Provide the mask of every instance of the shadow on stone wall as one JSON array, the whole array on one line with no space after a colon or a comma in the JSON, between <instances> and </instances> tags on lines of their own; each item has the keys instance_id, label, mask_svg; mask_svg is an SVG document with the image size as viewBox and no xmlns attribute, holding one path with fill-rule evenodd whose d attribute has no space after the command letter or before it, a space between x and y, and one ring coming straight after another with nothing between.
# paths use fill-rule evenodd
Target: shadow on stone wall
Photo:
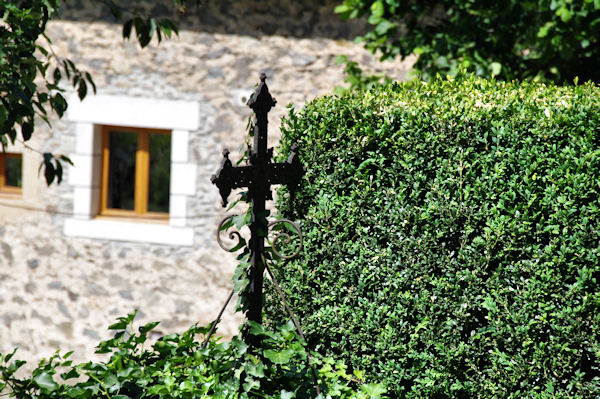
<instances>
[{"instance_id":1,"label":"shadow on stone wall","mask_svg":"<svg viewBox=\"0 0 600 399\"><path fill-rule=\"evenodd\" d=\"M255 37L278 35L286 37L307 38L352 39L366 31L366 21L344 21L334 13L335 6L342 0L200 0L197 6L194 0L189 0L190 5L184 9L179 9L174 6L172 0L120 0L120 4L130 9L130 13L125 13L124 17L129 17L134 13L144 16L152 16L158 18L169 18L176 21L181 30L200 31L210 33L237 34ZM79 21L94 21L115 22L106 3L96 0L63 0L60 19Z\"/></svg>"}]
</instances>

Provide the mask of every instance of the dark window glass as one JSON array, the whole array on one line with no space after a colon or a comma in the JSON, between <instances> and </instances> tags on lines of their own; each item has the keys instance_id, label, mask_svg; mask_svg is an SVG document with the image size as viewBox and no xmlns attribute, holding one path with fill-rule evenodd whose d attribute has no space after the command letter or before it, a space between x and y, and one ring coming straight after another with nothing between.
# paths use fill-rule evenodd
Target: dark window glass
<instances>
[{"instance_id":1,"label":"dark window glass","mask_svg":"<svg viewBox=\"0 0 600 399\"><path fill-rule=\"evenodd\" d=\"M128 132L110 131L109 136L109 170L107 200L107 208L115 209L134 210L135 173L137 142L137 133Z\"/></svg>"},{"instance_id":2,"label":"dark window glass","mask_svg":"<svg viewBox=\"0 0 600 399\"><path fill-rule=\"evenodd\" d=\"M15 187L22 187L22 159L20 155L18 156L5 156L5 185Z\"/></svg>"},{"instance_id":3,"label":"dark window glass","mask_svg":"<svg viewBox=\"0 0 600 399\"><path fill-rule=\"evenodd\" d=\"M171 151L171 136L167 134L156 134L149 134L149 168L148 211L153 212L169 212L170 167Z\"/></svg>"}]
</instances>

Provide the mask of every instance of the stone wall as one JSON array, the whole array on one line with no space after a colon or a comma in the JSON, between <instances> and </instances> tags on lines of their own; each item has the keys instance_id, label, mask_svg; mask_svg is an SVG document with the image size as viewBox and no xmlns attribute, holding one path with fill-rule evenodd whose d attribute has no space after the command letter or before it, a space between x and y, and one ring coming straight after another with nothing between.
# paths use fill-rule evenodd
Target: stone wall
<instances>
[{"instance_id":1,"label":"stone wall","mask_svg":"<svg viewBox=\"0 0 600 399\"><path fill-rule=\"evenodd\" d=\"M266 71L271 92L279 102L270 115L271 145L275 145L280 122L287 103L298 107L311 98L331 92L335 86L343 84L343 70L333 59L339 54L348 54L368 68L402 80L411 62L379 64L373 56L335 34L327 35L308 34L288 35L246 34L241 27L235 34L226 29L186 30L172 40L143 49L134 41L121 41L121 26L105 22L61 21L50 22L47 30L57 54L72 59L80 68L94 75L99 94L147 98L195 101L200 111L200 128L190 134L190 161L197 165L196 195L188 204L188 225L195 229L195 244L191 247L182 247L68 237L62 234L64 220L72 215L74 188L68 183L71 170L66 170L65 183L47 188L37 175L38 154L24 150L26 190L22 199L0 197L0 352L6 353L18 345L20 358L35 360L51 355L56 349L75 350L74 360L92 359L95 343L107 337L106 326L117 317L139 308L139 323L160 320L158 334L180 332L195 322L208 323L215 317L232 286L230 280L234 265L233 256L217 247L214 240L216 225L224 214L216 188L209 183L210 175L217 170L223 147L240 150L247 134L246 125L250 111L244 104L257 81L260 71ZM46 151L71 154L75 151L74 126L67 120L54 122L52 132L40 125L31 146ZM267 20L284 31L296 25L285 21L296 20L299 27L309 24L312 17L299 14L297 19L287 11L287 20L275 13ZM227 336L235 333L241 319L229 305L219 332ZM208 2L213 7L223 8L226 2ZM225 22L230 25L244 26L239 19ZM221 27L221 13L211 23ZM324 8L314 6L320 19ZM281 2L289 8L299 2ZM315 19L313 26L328 26ZM234 10L242 2L230 2ZM259 2L246 2L257 7ZM245 15L241 10L234 15Z\"/></svg>"},{"instance_id":2,"label":"stone wall","mask_svg":"<svg viewBox=\"0 0 600 399\"><path fill-rule=\"evenodd\" d=\"M301 38L323 38L351 40L366 31L366 20L342 21L334 12L335 7L343 2L339 0L188 0L185 7L174 6L172 0L121 0L117 2L125 7L123 17L128 18L134 15L143 17L168 18L173 19L182 30L227 34L237 34L259 38L267 36L277 36ZM107 5L98 0L78 0L74 1L64 1L61 8L61 18L66 20L115 22Z\"/></svg>"}]
</instances>

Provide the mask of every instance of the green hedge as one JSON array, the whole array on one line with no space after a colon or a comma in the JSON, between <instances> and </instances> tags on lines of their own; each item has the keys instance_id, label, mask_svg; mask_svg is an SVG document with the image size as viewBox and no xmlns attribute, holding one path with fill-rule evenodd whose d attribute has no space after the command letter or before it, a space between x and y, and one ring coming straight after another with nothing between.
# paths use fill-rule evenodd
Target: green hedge
<instances>
[{"instance_id":1,"label":"green hedge","mask_svg":"<svg viewBox=\"0 0 600 399\"><path fill-rule=\"evenodd\" d=\"M292 142L298 142L307 173L304 185L292 202L287 195L280 195L279 208L284 216L300 219L306 239L301 257L280 267L278 275L315 349L343 356L373 379L385 381L401 397L600 397L600 252L599 248L600 186L600 90L595 86L562 87L490 81L469 77L455 80L438 79L429 83L409 82L378 89L317 99L298 112L292 111L284 123L280 152L287 153ZM267 313L272 321L284 313L271 300Z\"/></svg>"}]
</instances>

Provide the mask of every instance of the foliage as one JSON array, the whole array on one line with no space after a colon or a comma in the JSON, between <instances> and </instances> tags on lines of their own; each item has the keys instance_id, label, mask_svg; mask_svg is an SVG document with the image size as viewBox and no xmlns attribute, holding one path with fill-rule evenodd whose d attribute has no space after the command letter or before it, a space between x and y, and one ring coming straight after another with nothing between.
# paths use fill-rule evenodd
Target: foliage
<instances>
[{"instance_id":1,"label":"foliage","mask_svg":"<svg viewBox=\"0 0 600 399\"><path fill-rule=\"evenodd\" d=\"M372 75L363 72L357 62L351 60L345 55L340 55L335 58L337 64L344 65L345 82L349 84L349 90L359 89L366 90L371 89L378 85L392 83L391 79L383 74L376 74ZM341 87L336 87L336 93L341 94L345 89Z\"/></svg>"},{"instance_id":2,"label":"foliage","mask_svg":"<svg viewBox=\"0 0 600 399\"><path fill-rule=\"evenodd\" d=\"M514 0L506 1L456 0L443 2L436 0L344 0L335 10L345 19L366 16L372 28L363 36L356 38L369 50L380 53L382 59L403 58L413 53L419 55L415 68L426 80L438 73L456 75L461 68L481 76L495 76L506 80L519 79L540 79L558 82L572 82L576 76L582 81L600 81L600 71L597 67L600 62L600 0Z\"/></svg>"},{"instance_id":3,"label":"foliage","mask_svg":"<svg viewBox=\"0 0 600 399\"><path fill-rule=\"evenodd\" d=\"M60 84L64 76L76 88L81 99L86 96L89 84L95 92L95 86L89 73L82 72L69 60L59 58L49 47L45 47L38 42L44 37L48 46L52 43L44 34L46 23L56 14L58 7L58 0L32 0L25 3L19 0L5 0L0 5L0 140L3 150L9 140L14 143L19 132L24 143L32 137L36 116L49 124L48 110L53 110L60 118L68 107ZM44 153L42 165L48 185L56 178L59 183L62 179L62 162L72 163L66 156Z\"/></svg>"},{"instance_id":4,"label":"foliage","mask_svg":"<svg viewBox=\"0 0 600 399\"><path fill-rule=\"evenodd\" d=\"M133 328L133 312L108 328L116 333L113 338L99 343L97 353L110 353L109 361L97 363L91 362L74 365L68 359L72 352L61 356L58 352L48 360L42 360L29 376L20 379L16 374L25 361L12 360L14 353L0 356L0 392L16 398L110 398L115 399L138 398L316 398L311 365L315 368L322 397L367 399L384 397L385 390L379 384L364 384L357 389L360 374L350 375L343 363L312 354L309 366L305 344L298 339L292 323L285 324L276 331L268 331L256 324L251 325L252 332L263 337L263 347L253 351L237 336L227 343L211 339L205 348L194 338L198 335L206 335L210 327L193 326L181 335L175 334L164 336L151 345L148 341L151 331L158 323L149 323L139 327L136 333Z\"/></svg>"},{"instance_id":5,"label":"foliage","mask_svg":"<svg viewBox=\"0 0 600 399\"><path fill-rule=\"evenodd\" d=\"M20 141L27 142L32 137L37 117L50 125L51 113L60 118L64 115L68 106L64 94L68 85L77 91L78 96L82 101L91 89L95 92L96 88L90 73L82 71L70 60L59 57L53 50L51 39L44 34L47 21L58 16L60 0L3 0L0 4L0 142L3 148L10 142ZM132 9L122 7L117 0L105 0L115 18L119 21L123 20L123 38L129 38L133 29L140 44L144 48L154 36L160 42L163 36L170 38L173 32L177 34L177 29L173 22L167 19L158 19L144 16ZM44 153L40 169L44 167L44 175L48 184L62 181L62 162L72 163L66 156ZM186 0L173 0L174 4L180 7L186 4Z\"/></svg>"},{"instance_id":6,"label":"foliage","mask_svg":"<svg viewBox=\"0 0 600 399\"><path fill-rule=\"evenodd\" d=\"M592 84L567 88L541 84L490 81L472 77L453 80L413 81L362 92L319 98L297 112L292 110L283 125L280 152L286 153L293 142L299 143L307 181L292 201L280 192L278 209L287 217L303 218L304 250L299 258L286 264L276 275L303 324L309 346L347 359L351 365L394 389L398 397L598 397L600 393L600 184L600 90ZM271 299L267 312L270 320L279 320L280 306Z\"/></svg>"}]
</instances>

